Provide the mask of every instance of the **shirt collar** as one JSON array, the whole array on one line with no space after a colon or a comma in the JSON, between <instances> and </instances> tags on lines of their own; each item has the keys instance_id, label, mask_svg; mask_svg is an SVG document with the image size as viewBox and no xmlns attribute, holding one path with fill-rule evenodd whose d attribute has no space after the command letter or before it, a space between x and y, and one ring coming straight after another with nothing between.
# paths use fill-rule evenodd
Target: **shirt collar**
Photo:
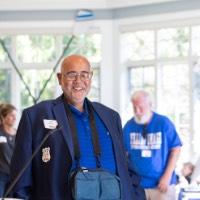
<instances>
[{"instance_id":1,"label":"shirt collar","mask_svg":"<svg viewBox=\"0 0 200 200\"><path fill-rule=\"evenodd\" d=\"M88 117L89 116L87 102L86 104L86 100L84 100L84 106L83 104L84 108L84 111L82 112L78 110L75 106L71 105L69 105L70 108L72 112L78 116L84 116Z\"/></svg>"}]
</instances>

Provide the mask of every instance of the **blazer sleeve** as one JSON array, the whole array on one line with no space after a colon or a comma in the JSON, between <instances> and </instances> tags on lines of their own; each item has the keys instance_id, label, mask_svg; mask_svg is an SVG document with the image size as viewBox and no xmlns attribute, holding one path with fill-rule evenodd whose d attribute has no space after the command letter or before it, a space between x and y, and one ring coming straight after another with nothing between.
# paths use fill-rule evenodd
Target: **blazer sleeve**
<instances>
[{"instance_id":1,"label":"blazer sleeve","mask_svg":"<svg viewBox=\"0 0 200 200\"><path fill-rule=\"evenodd\" d=\"M10 173L11 183L16 180L16 178L20 173L22 169L26 165L27 161L31 158L32 152L32 130L31 121L27 111L23 111L21 119L18 128L16 136L16 140L15 147L11 162L11 171ZM14 187L12 192L13 196L17 198L28 199L30 195L32 182L31 163L24 172L19 178Z\"/></svg>"}]
</instances>

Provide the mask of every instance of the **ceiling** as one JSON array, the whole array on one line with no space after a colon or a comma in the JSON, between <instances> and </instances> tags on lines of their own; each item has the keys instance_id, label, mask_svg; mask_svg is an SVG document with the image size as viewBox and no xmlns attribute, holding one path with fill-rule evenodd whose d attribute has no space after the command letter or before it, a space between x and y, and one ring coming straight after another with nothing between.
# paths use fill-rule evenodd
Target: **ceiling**
<instances>
[{"instance_id":1,"label":"ceiling","mask_svg":"<svg viewBox=\"0 0 200 200\"><path fill-rule=\"evenodd\" d=\"M167 2L174 1L181 1L179 0L1 0L0 3L0 10L2 11L6 10L5 11L32 10L57 10L70 9L68 10L77 9L112 9L125 7L138 6Z\"/></svg>"}]
</instances>

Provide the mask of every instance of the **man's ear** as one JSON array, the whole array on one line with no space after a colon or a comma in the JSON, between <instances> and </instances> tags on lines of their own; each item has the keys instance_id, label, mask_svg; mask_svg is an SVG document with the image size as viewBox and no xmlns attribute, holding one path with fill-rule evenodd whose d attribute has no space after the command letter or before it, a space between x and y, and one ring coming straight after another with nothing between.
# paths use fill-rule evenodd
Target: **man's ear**
<instances>
[{"instance_id":1,"label":"man's ear","mask_svg":"<svg viewBox=\"0 0 200 200\"><path fill-rule=\"evenodd\" d=\"M61 81L62 75L61 73L57 73L57 77L59 84L60 85L61 85Z\"/></svg>"}]
</instances>

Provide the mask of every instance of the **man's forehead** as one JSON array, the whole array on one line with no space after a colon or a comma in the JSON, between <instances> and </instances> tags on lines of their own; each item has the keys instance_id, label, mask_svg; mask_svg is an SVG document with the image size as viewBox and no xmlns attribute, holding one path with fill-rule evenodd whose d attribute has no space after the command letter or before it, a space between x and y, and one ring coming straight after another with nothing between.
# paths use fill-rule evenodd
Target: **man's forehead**
<instances>
[{"instance_id":1,"label":"man's forehead","mask_svg":"<svg viewBox=\"0 0 200 200\"><path fill-rule=\"evenodd\" d=\"M83 68L88 69L90 69L90 65L88 61L85 59L81 57L72 57L65 59L62 64L62 70L75 69Z\"/></svg>"},{"instance_id":2,"label":"man's forehead","mask_svg":"<svg viewBox=\"0 0 200 200\"><path fill-rule=\"evenodd\" d=\"M147 99L145 96L138 96L135 98L133 98L133 103L136 104L144 104L149 103L148 97Z\"/></svg>"},{"instance_id":3,"label":"man's forehead","mask_svg":"<svg viewBox=\"0 0 200 200\"><path fill-rule=\"evenodd\" d=\"M63 64L68 64L72 63L70 64L75 63L86 63L84 64L88 63L86 64L90 65L88 60L84 57L79 55L73 55L66 57L63 62Z\"/></svg>"}]
</instances>

